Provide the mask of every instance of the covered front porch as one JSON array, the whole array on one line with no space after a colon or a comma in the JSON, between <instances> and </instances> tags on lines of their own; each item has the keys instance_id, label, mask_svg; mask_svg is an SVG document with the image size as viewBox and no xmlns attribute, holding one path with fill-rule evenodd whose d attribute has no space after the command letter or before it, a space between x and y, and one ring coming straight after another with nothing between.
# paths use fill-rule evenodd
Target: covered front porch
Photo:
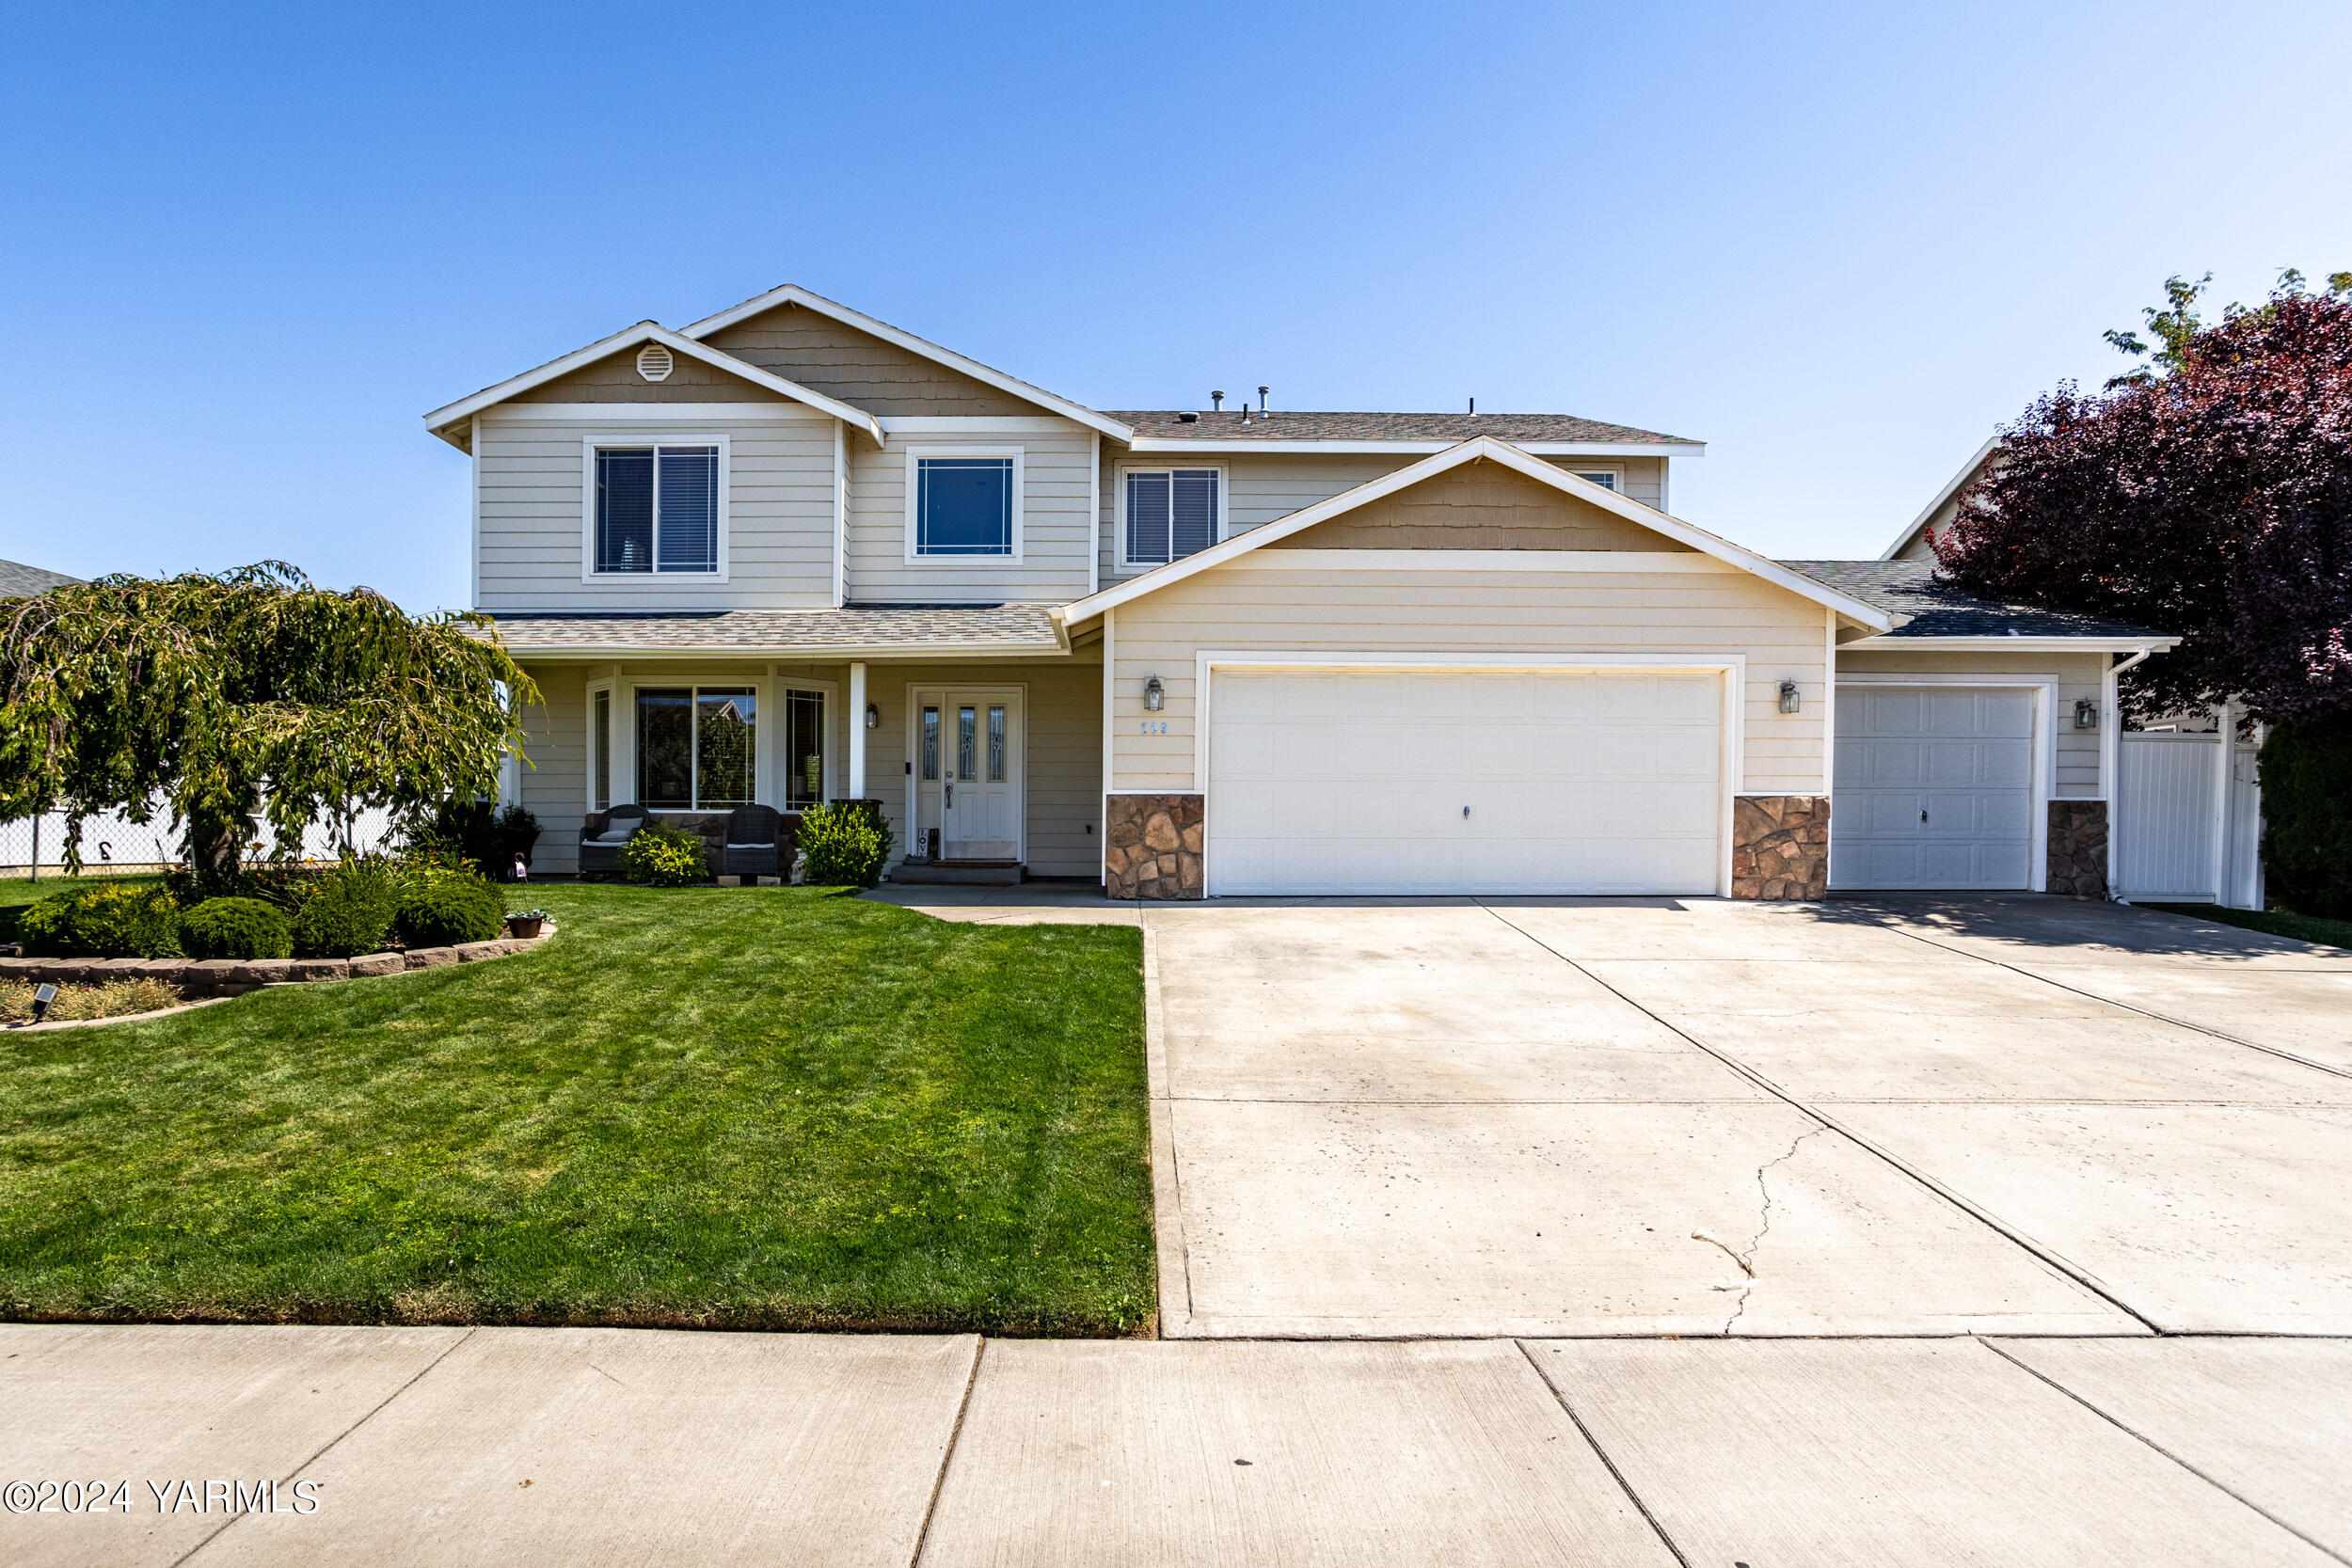
<instances>
[{"instance_id":1,"label":"covered front porch","mask_svg":"<svg viewBox=\"0 0 2352 1568\"><path fill-rule=\"evenodd\" d=\"M1013 881L1036 877L1100 879L1102 671L1099 643L1053 657L971 658L755 659L632 652L607 659L520 657L544 698L528 719L529 739L508 790L543 826L532 863L534 874L596 874L598 856L581 843L606 832L616 808L643 807L648 820L672 822L701 833L720 873L729 817L742 805L769 806L781 815L781 869L788 877L799 815L830 801L869 800L892 830L892 877Z\"/></svg>"}]
</instances>

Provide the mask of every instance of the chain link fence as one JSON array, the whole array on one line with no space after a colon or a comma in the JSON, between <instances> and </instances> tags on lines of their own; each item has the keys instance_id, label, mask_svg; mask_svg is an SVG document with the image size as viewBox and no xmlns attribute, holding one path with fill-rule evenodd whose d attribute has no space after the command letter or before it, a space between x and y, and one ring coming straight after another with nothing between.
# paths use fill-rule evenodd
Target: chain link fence
<instances>
[{"instance_id":1,"label":"chain link fence","mask_svg":"<svg viewBox=\"0 0 2352 1568\"><path fill-rule=\"evenodd\" d=\"M183 860L182 837L167 810L158 809L145 825L116 813L82 818L81 852L84 874L156 871ZM0 822L0 877L46 876L62 872L70 819L61 813ZM339 857L347 844L355 852L367 853L391 847L395 835L389 813L378 808L313 822L304 832L303 859L326 862Z\"/></svg>"}]
</instances>

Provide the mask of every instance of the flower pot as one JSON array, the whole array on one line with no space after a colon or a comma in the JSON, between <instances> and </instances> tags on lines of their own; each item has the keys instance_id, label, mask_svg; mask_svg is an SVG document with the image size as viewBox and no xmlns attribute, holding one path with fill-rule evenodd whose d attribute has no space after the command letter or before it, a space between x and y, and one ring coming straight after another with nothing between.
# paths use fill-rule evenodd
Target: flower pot
<instances>
[{"instance_id":1,"label":"flower pot","mask_svg":"<svg viewBox=\"0 0 2352 1568\"><path fill-rule=\"evenodd\" d=\"M510 936L518 939L533 939L540 935L544 920L542 916L518 916L508 917L507 926Z\"/></svg>"}]
</instances>

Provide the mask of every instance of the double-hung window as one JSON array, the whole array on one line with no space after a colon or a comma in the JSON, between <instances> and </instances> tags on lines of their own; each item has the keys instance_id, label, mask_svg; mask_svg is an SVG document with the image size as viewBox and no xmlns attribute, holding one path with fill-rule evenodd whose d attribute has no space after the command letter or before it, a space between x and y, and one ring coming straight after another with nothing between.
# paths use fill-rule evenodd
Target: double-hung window
<instances>
[{"instance_id":1,"label":"double-hung window","mask_svg":"<svg viewBox=\"0 0 2352 1568\"><path fill-rule=\"evenodd\" d=\"M1023 462L1018 452L915 452L909 454L909 560L950 559L1019 560L1021 550Z\"/></svg>"},{"instance_id":2,"label":"double-hung window","mask_svg":"<svg viewBox=\"0 0 2352 1568\"><path fill-rule=\"evenodd\" d=\"M714 575L721 573L723 450L717 445L638 445L593 447L593 548L595 575L693 573Z\"/></svg>"},{"instance_id":3,"label":"double-hung window","mask_svg":"<svg viewBox=\"0 0 2352 1568\"><path fill-rule=\"evenodd\" d=\"M635 691L637 801L651 810L721 810L754 803L756 762L756 694L750 687L695 687L666 689L640 688Z\"/></svg>"},{"instance_id":4,"label":"double-hung window","mask_svg":"<svg viewBox=\"0 0 2352 1568\"><path fill-rule=\"evenodd\" d=\"M1222 475L1218 468L1170 468L1163 469L1128 469L1123 473L1124 562L1131 566L1152 566L1182 559L1217 543L1221 531Z\"/></svg>"}]
</instances>

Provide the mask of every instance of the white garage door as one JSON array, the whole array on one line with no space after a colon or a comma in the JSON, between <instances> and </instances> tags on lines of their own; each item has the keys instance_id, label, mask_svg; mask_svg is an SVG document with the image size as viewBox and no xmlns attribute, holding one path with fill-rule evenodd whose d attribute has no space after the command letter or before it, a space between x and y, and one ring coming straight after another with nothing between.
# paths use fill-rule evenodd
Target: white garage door
<instances>
[{"instance_id":1,"label":"white garage door","mask_svg":"<svg viewBox=\"0 0 2352 1568\"><path fill-rule=\"evenodd\" d=\"M1832 821L1832 886L1851 889L2026 889L2032 848L2034 693L2015 689L1846 686L1837 692L1835 795Z\"/></svg>"},{"instance_id":2,"label":"white garage door","mask_svg":"<svg viewBox=\"0 0 2352 1568\"><path fill-rule=\"evenodd\" d=\"M1212 895L1503 893L1593 894L1712 894L1718 889L1722 677L1708 673L1219 670L1213 674L1208 769L1209 890Z\"/></svg>"}]
</instances>

